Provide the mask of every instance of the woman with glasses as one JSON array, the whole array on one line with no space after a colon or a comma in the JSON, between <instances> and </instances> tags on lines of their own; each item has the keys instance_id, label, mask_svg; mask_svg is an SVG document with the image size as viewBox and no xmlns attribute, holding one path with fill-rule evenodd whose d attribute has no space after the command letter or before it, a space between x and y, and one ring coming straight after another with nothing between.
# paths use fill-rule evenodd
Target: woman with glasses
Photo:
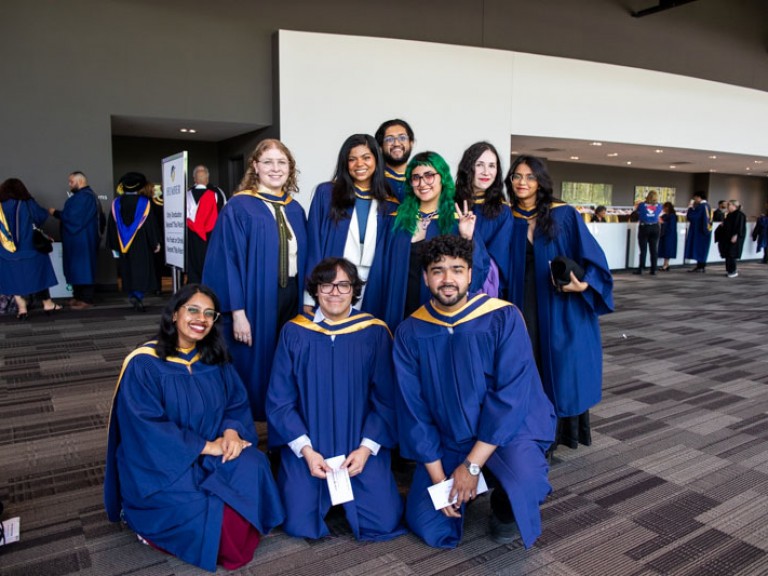
<instances>
[{"instance_id":1,"label":"woman with glasses","mask_svg":"<svg viewBox=\"0 0 768 576\"><path fill-rule=\"evenodd\" d=\"M363 284L353 264L341 257L322 260L307 276L307 289L317 303L317 310L297 316L282 329L267 397L270 447L281 450L278 484L286 508L285 532L295 537L320 538L330 534L324 518L333 504L326 479L348 474L354 501L341 503L355 538L370 541L385 541L404 533L401 521L403 505L390 466L390 450L396 443L392 354L392 337L383 322L352 307L361 295Z\"/></svg>"},{"instance_id":2,"label":"woman with glasses","mask_svg":"<svg viewBox=\"0 0 768 576\"><path fill-rule=\"evenodd\" d=\"M204 283L211 287L221 299L223 314L222 329L235 366L247 387L254 419L265 421L264 401L278 333L285 323L299 312L300 281L305 267L306 249L306 220L303 208L292 197L298 191L296 163L289 149L279 140L267 139L260 142L251 155L246 173L236 192L223 209L212 232L203 272Z\"/></svg>"},{"instance_id":3,"label":"woman with glasses","mask_svg":"<svg viewBox=\"0 0 768 576\"><path fill-rule=\"evenodd\" d=\"M384 164L380 150L372 136L365 134L355 134L345 140L339 153L333 181L319 185L312 201L307 222L308 250L306 269L309 273L322 260L328 257L343 257L355 264L361 279L366 281L376 253L377 239L384 226L387 203L394 200L384 174ZM312 296L305 292L303 303L311 308L314 304ZM363 291L360 308L365 310L365 295Z\"/></svg>"},{"instance_id":4,"label":"woman with glasses","mask_svg":"<svg viewBox=\"0 0 768 576\"><path fill-rule=\"evenodd\" d=\"M604 253L574 208L554 198L552 180L542 160L532 156L520 156L512 164L505 181L512 204L513 224L512 243L510 248L511 268L510 298L523 312L544 388L559 418L558 435L550 451L560 443L574 449L580 444L591 444L588 409L600 401L602 381L602 351L598 316L613 311L612 278ZM558 257L566 257L566 278L556 286L550 263Z\"/></svg>"},{"instance_id":5,"label":"woman with glasses","mask_svg":"<svg viewBox=\"0 0 768 576\"><path fill-rule=\"evenodd\" d=\"M478 142L469 147L464 153L458 167L456 179L456 193L457 203L461 206L465 201L476 216L475 234L481 238L490 256L489 274L483 286L483 291L493 297L507 298L509 277L509 260L508 255L512 226L512 219L504 194L504 187L500 162L498 153L493 145L487 142Z\"/></svg>"},{"instance_id":6,"label":"woman with glasses","mask_svg":"<svg viewBox=\"0 0 768 576\"><path fill-rule=\"evenodd\" d=\"M110 521L125 521L143 542L207 570L215 572L217 563L232 571L250 562L262 535L281 523L285 514L266 457L255 447L258 441L245 388L232 364L215 323L221 314L215 293L203 285L189 284L174 295L164 309L156 339L139 347L125 359L114 397L110 418L105 478L105 505Z\"/></svg>"},{"instance_id":7,"label":"woman with glasses","mask_svg":"<svg viewBox=\"0 0 768 576\"><path fill-rule=\"evenodd\" d=\"M410 315L429 300L430 294L424 282L421 261L421 254L425 241L442 234L457 234L474 242L472 281L470 290L475 291L481 289L489 270L489 258L482 240L474 234L476 217L465 202L460 208L455 201L455 186L448 165L438 153L427 151L415 155L406 168L406 190L404 200L390 218L379 253L369 276L366 309L377 317L383 319L393 331L404 318Z\"/></svg>"}]
</instances>

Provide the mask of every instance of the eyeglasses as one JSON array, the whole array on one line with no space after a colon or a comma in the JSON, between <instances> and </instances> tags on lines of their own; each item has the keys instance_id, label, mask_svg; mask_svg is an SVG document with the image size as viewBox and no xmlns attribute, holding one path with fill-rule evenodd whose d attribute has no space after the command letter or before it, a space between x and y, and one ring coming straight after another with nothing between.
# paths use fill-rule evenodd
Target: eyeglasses
<instances>
[{"instance_id":1,"label":"eyeglasses","mask_svg":"<svg viewBox=\"0 0 768 576\"><path fill-rule=\"evenodd\" d=\"M531 173L525 175L518 173L513 173L511 180L514 182L518 182L524 179L529 183L533 182L537 182L537 177L535 174Z\"/></svg>"},{"instance_id":2,"label":"eyeglasses","mask_svg":"<svg viewBox=\"0 0 768 576\"><path fill-rule=\"evenodd\" d=\"M420 175L418 174L412 174L410 179L413 186L419 186L422 180L423 180L425 184L430 185L433 183L435 178L438 174L435 172L426 172Z\"/></svg>"},{"instance_id":3,"label":"eyeglasses","mask_svg":"<svg viewBox=\"0 0 768 576\"><path fill-rule=\"evenodd\" d=\"M272 160L267 160L265 161L258 161L258 163L269 168L275 169L273 168L285 169L289 167L289 162L285 160L280 160L276 161Z\"/></svg>"},{"instance_id":4,"label":"eyeglasses","mask_svg":"<svg viewBox=\"0 0 768 576\"><path fill-rule=\"evenodd\" d=\"M203 317L207 320L214 322L216 322L220 316L220 312L218 312L212 309L203 309L197 306L185 304L181 306L186 309L187 313L191 316L197 316L202 313Z\"/></svg>"},{"instance_id":5,"label":"eyeglasses","mask_svg":"<svg viewBox=\"0 0 768 576\"><path fill-rule=\"evenodd\" d=\"M390 145L396 141L401 144L404 144L410 141L410 139L407 134L401 134L397 136L387 136L383 138L383 143Z\"/></svg>"},{"instance_id":6,"label":"eyeglasses","mask_svg":"<svg viewBox=\"0 0 768 576\"><path fill-rule=\"evenodd\" d=\"M340 281L342 282L330 283L323 283L319 284L318 289L320 293L325 294L331 294L335 288L337 289L339 294L345 295L350 293L352 289L352 283L348 281Z\"/></svg>"}]
</instances>

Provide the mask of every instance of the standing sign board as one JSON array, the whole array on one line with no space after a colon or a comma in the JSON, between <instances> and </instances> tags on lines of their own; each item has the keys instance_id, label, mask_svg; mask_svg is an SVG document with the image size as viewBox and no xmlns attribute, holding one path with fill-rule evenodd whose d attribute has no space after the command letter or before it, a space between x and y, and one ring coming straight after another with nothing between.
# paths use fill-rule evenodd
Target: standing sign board
<instances>
[{"instance_id":1,"label":"standing sign board","mask_svg":"<svg viewBox=\"0 0 768 576\"><path fill-rule=\"evenodd\" d=\"M187 151L162 159L162 176L164 220L164 237L165 259L166 264L183 271L185 267L185 242L186 220L185 198L187 187Z\"/></svg>"}]
</instances>

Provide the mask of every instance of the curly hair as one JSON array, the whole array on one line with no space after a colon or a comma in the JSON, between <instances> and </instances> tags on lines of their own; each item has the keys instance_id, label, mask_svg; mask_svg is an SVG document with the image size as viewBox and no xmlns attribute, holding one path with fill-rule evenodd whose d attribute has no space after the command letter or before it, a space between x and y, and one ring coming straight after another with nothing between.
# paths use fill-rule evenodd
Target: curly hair
<instances>
[{"instance_id":1,"label":"curly hair","mask_svg":"<svg viewBox=\"0 0 768 576\"><path fill-rule=\"evenodd\" d=\"M405 196L397 211L394 224L394 230L402 229L412 235L415 233L418 223L418 215L420 207L420 202L414 193L411 181L412 171L419 166L428 166L434 169L441 178L442 190L440 194L438 206L439 227L441 234L451 233L455 224L455 185L448 164L440 155L432 151L425 151L414 156L407 166L405 174Z\"/></svg>"},{"instance_id":2,"label":"curly hair","mask_svg":"<svg viewBox=\"0 0 768 576\"><path fill-rule=\"evenodd\" d=\"M498 152L492 144L482 141L471 145L464 153L458 166L456 180L456 200L461 207L465 201L470 208L474 205L474 193L473 184L475 173L475 165L482 154L488 151L492 152L496 159L497 170L495 178L484 194L484 202L481 206L482 213L490 219L496 218L501 212L504 207L504 187L500 159Z\"/></svg>"},{"instance_id":3,"label":"curly hair","mask_svg":"<svg viewBox=\"0 0 768 576\"><path fill-rule=\"evenodd\" d=\"M359 276L357 268L354 264L345 258L333 257L329 257L319 262L307 277L305 284L307 292L311 295L317 305L319 303L317 295L319 285L333 282L339 269L345 273L349 279L352 285L352 304L356 304L360 299L365 282Z\"/></svg>"},{"instance_id":4,"label":"curly hair","mask_svg":"<svg viewBox=\"0 0 768 576\"><path fill-rule=\"evenodd\" d=\"M178 332L173 317L175 313L197 293L203 294L211 299L217 312L221 312L219 301L213 290L203 284L186 284L172 296L162 312L159 329L156 338L158 343L156 350L159 358L163 360L177 355L178 339ZM222 364L230 361L230 357L223 339L215 322L209 332L197 345L202 361L207 364Z\"/></svg>"},{"instance_id":5,"label":"curly hair","mask_svg":"<svg viewBox=\"0 0 768 576\"><path fill-rule=\"evenodd\" d=\"M349 172L349 156L352 149L358 146L365 146L374 155L376 164L370 185L371 194L379 203L379 208L382 212L385 207L385 202L391 195L391 191L384 174L384 162L381 150L372 136L365 134L354 134L346 139L339 152L332 190L330 215L335 223L350 216L347 211L355 205L355 184Z\"/></svg>"},{"instance_id":6,"label":"curly hair","mask_svg":"<svg viewBox=\"0 0 768 576\"><path fill-rule=\"evenodd\" d=\"M536 234L543 234L552 239L556 234L556 225L551 215L551 206L555 199L553 193L553 183L543 160L537 157L525 155L520 155L512 164L504 181L513 207L517 206L518 202L514 192L512 178L518 166L526 165L536 177L537 184L536 199L537 218L536 225Z\"/></svg>"},{"instance_id":7,"label":"curly hair","mask_svg":"<svg viewBox=\"0 0 768 576\"><path fill-rule=\"evenodd\" d=\"M291 195L299 192L299 188L297 182L297 177L299 172L296 167L296 161L289 149L280 140L274 139L266 139L260 141L248 159L246 172L237 188L237 192L248 190L257 190L260 183L258 176L253 166L254 162L258 162L261 156L267 151L271 149L276 149L282 152L287 157L289 164L289 175L283 190Z\"/></svg>"},{"instance_id":8,"label":"curly hair","mask_svg":"<svg viewBox=\"0 0 768 576\"><path fill-rule=\"evenodd\" d=\"M428 241L424 246L421 259L422 269L426 272L431 264L442 261L446 257L452 257L461 259L465 261L471 270L473 262L473 242L456 235L449 234L438 236Z\"/></svg>"},{"instance_id":9,"label":"curly hair","mask_svg":"<svg viewBox=\"0 0 768 576\"><path fill-rule=\"evenodd\" d=\"M17 200L22 201L31 199L32 197L28 190L22 181L17 178L9 178L0 184L0 201L12 200Z\"/></svg>"}]
</instances>

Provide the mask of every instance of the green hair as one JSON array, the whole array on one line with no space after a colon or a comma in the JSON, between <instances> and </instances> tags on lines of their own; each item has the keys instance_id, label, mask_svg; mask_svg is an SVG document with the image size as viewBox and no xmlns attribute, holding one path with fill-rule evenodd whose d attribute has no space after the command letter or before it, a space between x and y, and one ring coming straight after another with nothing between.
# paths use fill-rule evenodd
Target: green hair
<instances>
[{"instance_id":1,"label":"green hair","mask_svg":"<svg viewBox=\"0 0 768 576\"><path fill-rule=\"evenodd\" d=\"M418 166L428 166L433 168L441 178L442 189L438 203L438 221L441 234L451 234L455 223L455 185L448 164L437 152L427 151L415 155L408 164L405 173L405 196L397 211L394 224L394 230L401 229L413 235L417 228L420 203L413 190L411 182L411 176L414 168Z\"/></svg>"}]
</instances>

